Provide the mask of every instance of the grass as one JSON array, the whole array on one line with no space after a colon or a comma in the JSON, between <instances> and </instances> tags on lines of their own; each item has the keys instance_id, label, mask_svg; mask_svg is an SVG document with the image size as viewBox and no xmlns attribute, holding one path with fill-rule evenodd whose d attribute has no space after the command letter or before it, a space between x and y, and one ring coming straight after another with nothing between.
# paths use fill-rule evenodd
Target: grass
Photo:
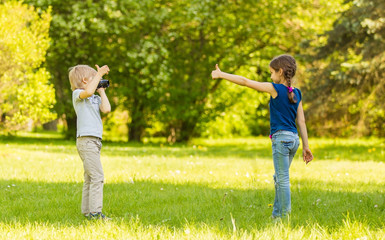
<instances>
[{"instance_id":1,"label":"grass","mask_svg":"<svg viewBox=\"0 0 385 240\"><path fill-rule=\"evenodd\" d=\"M385 173L385 144L383 139L311 139L310 144L316 159L307 166L300 159L301 148L291 166L292 212L290 219L278 223L270 220L274 195L274 188L272 180L273 168L269 138L252 138L219 140L197 139L186 145L174 145L103 142L102 161L105 174L104 203L104 212L114 220L108 222L88 221L80 214L81 191L83 180L83 169L73 141L66 141L55 135L40 134L17 137L0 137L0 239L385 239L385 233Z\"/></svg>"}]
</instances>

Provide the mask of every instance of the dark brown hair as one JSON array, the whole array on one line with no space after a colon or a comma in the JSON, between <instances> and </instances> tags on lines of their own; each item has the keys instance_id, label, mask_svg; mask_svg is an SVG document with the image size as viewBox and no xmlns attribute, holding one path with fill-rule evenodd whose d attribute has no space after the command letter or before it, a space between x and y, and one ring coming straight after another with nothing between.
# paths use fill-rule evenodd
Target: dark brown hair
<instances>
[{"instance_id":1,"label":"dark brown hair","mask_svg":"<svg viewBox=\"0 0 385 240\"><path fill-rule=\"evenodd\" d=\"M288 85L288 97L290 102L292 103L296 103L297 101L295 98L294 92L289 92L289 88L291 88L293 78L294 78L296 72L296 68L297 68L295 59L291 56L287 54L283 54L276 57L270 62L269 66L275 70L276 71L280 71L278 70L282 69L284 78L287 81Z\"/></svg>"}]
</instances>

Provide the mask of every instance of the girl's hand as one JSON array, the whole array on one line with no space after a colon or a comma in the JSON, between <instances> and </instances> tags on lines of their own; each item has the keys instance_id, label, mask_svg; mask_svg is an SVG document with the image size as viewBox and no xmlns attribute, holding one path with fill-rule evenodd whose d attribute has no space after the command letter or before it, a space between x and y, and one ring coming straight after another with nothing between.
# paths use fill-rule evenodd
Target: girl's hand
<instances>
[{"instance_id":1,"label":"girl's hand","mask_svg":"<svg viewBox=\"0 0 385 240\"><path fill-rule=\"evenodd\" d=\"M218 64L216 64L216 70L212 71L211 76L212 74L212 79L215 79L220 78L221 70L219 68Z\"/></svg>"},{"instance_id":2,"label":"girl's hand","mask_svg":"<svg viewBox=\"0 0 385 240\"><path fill-rule=\"evenodd\" d=\"M106 74L108 74L109 70L110 70L108 66L106 65L105 65L101 67L100 67L97 65L95 65L97 69L97 72L101 74L102 76Z\"/></svg>"},{"instance_id":3,"label":"girl's hand","mask_svg":"<svg viewBox=\"0 0 385 240\"><path fill-rule=\"evenodd\" d=\"M303 148L303 159L306 164L307 164L311 161L313 160L313 156L312 153L309 148L305 148L304 150Z\"/></svg>"}]
</instances>

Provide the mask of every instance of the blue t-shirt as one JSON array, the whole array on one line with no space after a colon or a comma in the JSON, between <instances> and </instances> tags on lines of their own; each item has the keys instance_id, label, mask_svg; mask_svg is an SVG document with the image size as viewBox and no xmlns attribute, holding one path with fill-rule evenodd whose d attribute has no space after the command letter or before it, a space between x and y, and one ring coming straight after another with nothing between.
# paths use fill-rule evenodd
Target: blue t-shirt
<instances>
[{"instance_id":1,"label":"blue t-shirt","mask_svg":"<svg viewBox=\"0 0 385 240\"><path fill-rule=\"evenodd\" d=\"M290 103L288 96L288 90L286 86L282 84L278 84L272 83L278 94L276 98L270 97L269 110L270 108L270 134L272 135L276 132L280 130L284 130L293 132L298 133L295 120L296 120L298 106L302 98L301 91L296 88L293 89L294 95L294 99L298 101L295 103Z\"/></svg>"}]
</instances>

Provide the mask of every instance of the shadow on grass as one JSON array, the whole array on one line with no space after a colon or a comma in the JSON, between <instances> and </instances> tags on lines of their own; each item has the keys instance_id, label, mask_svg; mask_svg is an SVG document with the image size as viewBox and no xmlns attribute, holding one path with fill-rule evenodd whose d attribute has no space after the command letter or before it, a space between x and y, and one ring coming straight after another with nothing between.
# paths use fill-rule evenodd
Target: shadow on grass
<instances>
[{"instance_id":1,"label":"shadow on grass","mask_svg":"<svg viewBox=\"0 0 385 240\"><path fill-rule=\"evenodd\" d=\"M39 136L41 135L31 136L10 136L0 135L0 144L9 144L28 145L45 145L49 144L54 145L67 145L72 144L76 141L74 140L65 140L64 138L57 134L53 134L51 135L46 135L43 137Z\"/></svg>"},{"instance_id":2,"label":"shadow on grass","mask_svg":"<svg viewBox=\"0 0 385 240\"><path fill-rule=\"evenodd\" d=\"M257 158L272 159L272 152L270 140L263 138L251 138L249 139L217 140L212 143L205 143L205 141L201 141L195 144L184 144L164 145L161 143L115 142L105 141L103 143L102 155L130 157L134 156L139 157L164 156L171 157L186 157L195 156L212 158L232 158L249 159L253 160ZM320 139L320 144L317 143L317 139L313 139L311 148L316 160L331 160L368 161L385 162L385 145L384 141L380 139L374 140L341 140L336 141L331 140ZM24 137L0 136L0 144L13 144L28 149L55 153L62 152L72 152L77 154L75 140L64 140L59 134L54 135L47 135L43 137ZM297 156L301 155L301 149L298 149Z\"/></svg>"},{"instance_id":3,"label":"shadow on grass","mask_svg":"<svg viewBox=\"0 0 385 240\"><path fill-rule=\"evenodd\" d=\"M134 156L139 157L147 157L156 156L161 157L161 156L178 158L193 157L220 158L234 158L255 160L257 158L264 158L271 159L271 149L259 146L242 146L236 145L218 146L214 146L204 147L201 149L196 148L192 146L183 146L161 147L150 147L146 146L136 147L131 147L130 145L121 148L111 145L107 144L103 144L103 154L111 156L121 156L130 157Z\"/></svg>"},{"instance_id":4,"label":"shadow on grass","mask_svg":"<svg viewBox=\"0 0 385 240\"><path fill-rule=\"evenodd\" d=\"M381 162L385 162L385 145L381 143L377 143L377 145L355 144L349 144L345 145L339 144L325 144L321 146L314 148L313 154L316 156L317 160L338 160L361 161L368 161Z\"/></svg>"},{"instance_id":5,"label":"shadow on grass","mask_svg":"<svg viewBox=\"0 0 385 240\"><path fill-rule=\"evenodd\" d=\"M163 145L159 143L145 143L131 142L133 143L111 142L103 142L102 155L128 157L145 157L158 156L177 157L175 158L195 156L212 158L210 157L216 157L226 158L230 157L255 160L257 158L271 158L271 148L269 144L238 144L234 143L218 145L220 144L206 146L202 144L198 146L191 144L185 144ZM42 151L49 153L72 153L77 154L76 145L76 140L65 140L59 137L54 138L38 137L24 137L0 136L0 144L10 144L19 148L21 147L27 150Z\"/></svg>"},{"instance_id":6,"label":"shadow on grass","mask_svg":"<svg viewBox=\"0 0 385 240\"><path fill-rule=\"evenodd\" d=\"M232 227L231 215L235 220L237 228L245 230L262 229L272 225L270 218L272 208L268 205L273 202L274 195L273 188L263 189L238 190L221 188L214 189L204 185L192 184L185 184L181 185L157 182L137 182L131 183L106 184L104 192L104 212L120 223L128 222L133 219L138 219L144 226L153 225L164 226L170 228L182 228L187 224L203 224L232 232ZM54 183L11 181L1 180L0 185L1 194L0 199L0 221L4 223L16 223L27 224L32 222L73 226L86 224L87 220L80 214L81 189L82 183ZM364 192L358 193L346 191L335 192L316 189L301 189L292 186L292 205L291 226L306 226L315 224L329 228L337 228L343 225L343 221L348 215L351 220L367 223L371 229L384 227L385 211L383 193ZM314 184L314 181L308 183L301 181L302 185ZM381 189L381 185L375 188Z\"/></svg>"}]
</instances>

